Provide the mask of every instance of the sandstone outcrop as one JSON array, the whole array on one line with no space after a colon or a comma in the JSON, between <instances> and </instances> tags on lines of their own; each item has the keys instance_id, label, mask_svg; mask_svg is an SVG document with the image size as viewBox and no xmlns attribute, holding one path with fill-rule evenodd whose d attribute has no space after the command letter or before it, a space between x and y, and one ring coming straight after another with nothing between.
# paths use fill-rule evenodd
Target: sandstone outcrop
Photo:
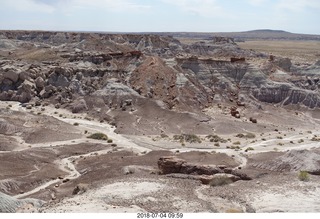
<instances>
[{"instance_id":1,"label":"sandstone outcrop","mask_svg":"<svg viewBox=\"0 0 320 219\"><path fill-rule=\"evenodd\" d=\"M234 181L240 180L249 180L253 179L246 174L230 168L226 168L225 166L219 166L201 165L188 163L184 160L173 156L169 156L167 157L161 157L158 161L158 167L161 174L172 174L176 173L190 175L196 175L201 177L196 177L196 178L206 183L207 185L210 180L222 175L215 176L215 174L231 174L226 176Z\"/></svg>"}]
</instances>

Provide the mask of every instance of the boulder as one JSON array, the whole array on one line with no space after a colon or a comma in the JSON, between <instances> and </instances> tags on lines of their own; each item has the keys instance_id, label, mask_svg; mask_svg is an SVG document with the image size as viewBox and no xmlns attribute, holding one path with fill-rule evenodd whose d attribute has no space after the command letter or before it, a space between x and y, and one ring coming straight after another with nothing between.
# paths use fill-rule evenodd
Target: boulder
<instances>
[{"instance_id":1,"label":"boulder","mask_svg":"<svg viewBox=\"0 0 320 219\"><path fill-rule=\"evenodd\" d=\"M10 80L14 83L16 83L18 81L20 72L19 71L9 70L7 72L6 70L3 74L3 77Z\"/></svg>"},{"instance_id":2,"label":"boulder","mask_svg":"<svg viewBox=\"0 0 320 219\"><path fill-rule=\"evenodd\" d=\"M35 80L35 84L37 88L41 89L44 88L45 84L45 82L42 77L37 77Z\"/></svg>"},{"instance_id":3,"label":"boulder","mask_svg":"<svg viewBox=\"0 0 320 219\"><path fill-rule=\"evenodd\" d=\"M214 174L223 172L222 169L219 168L215 166L205 165L199 165L195 164L183 163L181 166L181 168L180 173L187 174L207 175L212 175Z\"/></svg>"},{"instance_id":4,"label":"boulder","mask_svg":"<svg viewBox=\"0 0 320 219\"><path fill-rule=\"evenodd\" d=\"M23 81L27 80L31 78L29 73L25 71L22 71L19 75L19 80Z\"/></svg>"},{"instance_id":5,"label":"boulder","mask_svg":"<svg viewBox=\"0 0 320 219\"><path fill-rule=\"evenodd\" d=\"M71 107L72 113L78 113L83 111L88 110L88 108L86 102L83 98L79 99L78 99L72 103Z\"/></svg>"},{"instance_id":6,"label":"boulder","mask_svg":"<svg viewBox=\"0 0 320 219\"><path fill-rule=\"evenodd\" d=\"M160 171L161 174L172 174L177 173L189 175L205 175L210 176L221 173L234 175L233 176L242 180L250 180L253 179L246 174L242 172L240 172L231 168L228 168L223 165L224 166L218 165L219 166L211 165L203 165L188 163L184 160L178 158L174 156L167 156L165 157L161 157L158 161L158 167ZM210 179L208 177L203 177L204 182L205 181Z\"/></svg>"},{"instance_id":7,"label":"boulder","mask_svg":"<svg viewBox=\"0 0 320 219\"><path fill-rule=\"evenodd\" d=\"M88 189L89 185L87 184L81 183L77 185L74 189L72 193L73 195L77 195L85 193Z\"/></svg>"},{"instance_id":8,"label":"boulder","mask_svg":"<svg viewBox=\"0 0 320 219\"><path fill-rule=\"evenodd\" d=\"M165 157L161 157L158 161L158 166L160 170L160 173L164 174L175 173L180 173L182 164L184 164L186 161L173 156L167 156Z\"/></svg>"}]
</instances>

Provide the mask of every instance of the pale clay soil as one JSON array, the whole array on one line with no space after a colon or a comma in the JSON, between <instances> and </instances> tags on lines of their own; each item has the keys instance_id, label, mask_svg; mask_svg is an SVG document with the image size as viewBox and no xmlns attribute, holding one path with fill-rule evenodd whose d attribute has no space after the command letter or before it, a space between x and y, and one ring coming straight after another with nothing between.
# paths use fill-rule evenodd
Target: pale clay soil
<instances>
[{"instance_id":1,"label":"pale clay soil","mask_svg":"<svg viewBox=\"0 0 320 219\"><path fill-rule=\"evenodd\" d=\"M108 179L89 188L85 193L73 196L68 195L62 196L46 205L40 211L45 212L136 212L173 210L181 212L251 212L253 208L255 212L320 212L320 196L319 176L311 176L310 182L302 182L298 180L297 173L272 174L249 181L239 181L230 185L214 188L192 180L181 181L163 176L151 175L147 173L155 167L146 165L145 167L137 167L138 171L131 177ZM166 150L176 154L178 149L180 153L193 151L215 153L223 153L233 158L238 167L246 168L249 156L263 152L277 151L282 152L295 149L319 149L319 143L307 140L320 133L317 122L313 122L313 129L308 131L308 125L303 123L294 130L284 129L285 124L279 125L281 133L272 130L269 126L266 132L242 129L242 133L249 132L255 133L256 139L242 139L235 137L235 133L224 135L218 135L226 139L231 139L226 143L221 143L219 147L212 146L212 142L206 141L200 144L187 144L183 148L179 142L157 136L136 136L116 134L113 126L94 120L89 121L84 118L86 114L75 114L63 109L56 109L48 105L42 115L52 116L62 122L71 124L80 123L76 128L82 137L69 140L30 144L18 136L15 137L19 144L13 151L22 152L30 148L53 148L66 145L70 147L83 143L101 143L101 141L86 138L85 131L89 133L102 132L108 135L117 145L117 151L129 151L140 156L156 149ZM73 161L86 158L90 160L95 156L107 156L115 150L111 147L106 147L105 149L69 156L57 161L55 165L61 170L70 181L80 180L81 173ZM41 197L41 193L50 188L50 192L58 189L56 185L61 183L61 179L54 178L30 190L15 195L16 198L35 197ZM230 149L226 146L232 146L234 141L240 141L240 147L244 149L251 147L255 150L247 151ZM10 102L11 110L25 112L31 111L23 108L17 103ZM302 121L315 121L307 113L300 116ZM5 109L9 102L0 102L0 107ZM210 110L206 113L214 118L215 118ZM221 115L215 114L218 122ZM28 208L21 211L33 211ZM301 138L305 142L298 143ZM142 170L141 177L137 173ZM282 140L276 137L282 135ZM59 117L60 113L64 117Z\"/></svg>"}]
</instances>

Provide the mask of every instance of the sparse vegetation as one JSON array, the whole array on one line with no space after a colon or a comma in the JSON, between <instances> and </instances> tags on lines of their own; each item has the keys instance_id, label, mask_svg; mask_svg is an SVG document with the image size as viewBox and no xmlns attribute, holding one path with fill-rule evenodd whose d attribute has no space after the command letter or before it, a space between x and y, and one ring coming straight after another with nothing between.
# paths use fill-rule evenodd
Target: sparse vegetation
<instances>
[{"instance_id":1,"label":"sparse vegetation","mask_svg":"<svg viewBox=\"0 0 320 219\"><path fill-rule=\"evenodd\" d=\"M283 139L283 137L281 136L277 136L277 139Z\"/></svg>"},{"instance_id":2,"label":"sparse vegetation","mask_svg":"<svg viewBox=\"0 0 320 219\"><path fill-rule=\"evenodd\" d=\"M244 134L240 133L236 135L236 137L241 138L247 138L245 139L251 138L255 138L256 136L256 135L252 133L248 133Z\"/></svg>"},{"instance_id":3,"label":"sparse vegetation","mask_svg":"<svg viewBox=\"0 0 320 219\"><path fill-rule=\"evenodd\" d=\"M108 136L102 133L95 133L87 137L88 138L99 140L108 140Z\"/></svg>"},{"instance_id":4,"label":"sparse vegetation","mask_svg":"<svg viewBox=\"0 0 320 219\"><path fill-rule=\"evenodd\" d=\"M79 126L79 124L80 123L76 122L72 124L75 126Z\"/></svg>"},{"instance_id":5,"label":"sparse vegetation","mask_svg":"<svg viewBox=\"0 0 320 219\"><path fill-rule=\"evenodd\" d=\"M165 134L162 133L160 136L162 138L168 138L169 136Z\"/></svg>"},{"instance_id":6,"label":"sparse vegetation","mask_svg":"<svg viewBox=\"0 0 320 219\"><path fill-rule=\"evenodd\" d=\"M231 146L230 149L236 150L240 150L241 149L240 146Z\"/></svg>"},{"instance_id":7,"label":"sparse vegetation","mask_svg":"<svg viewBox=\"0 0 320 219\"><path fill-rule=\"evenodd\" d=\"M311 139L311 141L320 141L320 137L317 137L316 135L312 137L314 138Z\"/></svg>"},{"instance_id":8,"label":"sparse vegetation","mask_svg":"<svg viewBox=\"0 0 320 219\"><path fill-rule=\"evenodd\" d=\"M244 151L250 151L255 149L251 147L249 147Z\"/></svg>"},{"instance_id":9,"label":"sparse vegetation","mask_svg":"<svg viewBox=\"0 0 320 219\"><path fill-rule=\"evenodd\" d=\"M179 141L182 143L186 142L193 143L200 143L202 142L200 138L197 135L193 134L182 134L180 135L174 135L173 138L174 140Z\"/></svg>"},{"instance_id":10,"label":"sparse vegetation","mask_svg":"<svg viewBox=\"0 0 320 219\"><path fill-rule=\"evenodd\" d=\"M309 173L306 171L300 171L298 177L300 181L309 181L310 177L309 178Z\"/></svg>"},{"instance_id":11,"label":"sparse vegetation","mask_svg":"<svg viewBox=\"0 0 320 219\"><path fill-rule=\"evenodd\" d=\"M112 139L108 139L107 142L108 143L113 143L113 140Z\"/></svg>"},{"instance_id":12,"label":"sparse vegetation","mask_svg":"<svg viewBox=\"0 0 320 219\"><path fill-rule=\"evenodd\" d=\"M299 139L298 142L299 143L303 143L305 141L303 139Z\"/></svg>"},{"instance_id":13,"label":"sparse vegetation","mask_svg":"<svg viewBox=\"0 0 320 219\"><path fill-rule=\"evenodd\" d=\"M240 145L241 144L240 141L237 141L232 143L235 145Z\"/></svg>"},{"instance_id":14,"label":"sparse vegetation","mask_svg":"<svg viewBox=\"0 0 320 219\"><path fill-rule=\"evenodd\" d=\"M216 142L225 143L228 141L224 139L219 136L214 134L215 135L207 135L206 138L209 139L210 142L215 142L218 143Z\"/></svg>"}]
</instances>

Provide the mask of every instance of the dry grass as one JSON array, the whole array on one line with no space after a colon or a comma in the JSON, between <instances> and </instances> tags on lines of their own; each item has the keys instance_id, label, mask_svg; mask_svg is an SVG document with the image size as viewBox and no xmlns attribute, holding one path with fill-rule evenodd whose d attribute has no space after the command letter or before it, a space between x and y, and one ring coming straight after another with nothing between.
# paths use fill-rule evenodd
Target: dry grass
<instances>
[{"instance_id":1,"label":"dry grass","mask_svg":"<svg viewBox=\"0 0 320 219\"><path fill-rule=\"evenodd\" d=\"M271 54L278 56L282 56L287 57L297 62L304 62L313 63L320 59L320 41L278 41L274 40L274 41L268 40L270 41L266 41L260 40L262 41L249 41L238 43L239 46L244 49L250 49Z\"/></svg>"}]
</instances>

